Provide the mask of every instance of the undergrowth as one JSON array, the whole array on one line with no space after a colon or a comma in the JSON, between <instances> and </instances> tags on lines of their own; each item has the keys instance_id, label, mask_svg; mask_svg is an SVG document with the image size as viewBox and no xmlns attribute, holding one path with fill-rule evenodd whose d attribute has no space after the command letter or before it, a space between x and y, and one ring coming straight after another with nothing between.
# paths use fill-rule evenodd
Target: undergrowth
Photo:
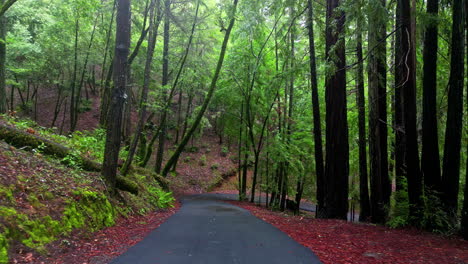
<instances>
[{"instance_id":1,"label":"undergrowth","mask_svg":"<svg viewBox=\"0 0 468 264\"><path fill-rule=\"evenodd\" d=\"M103 158L105 137L105 131L100 129L90 132L76 132L68 136L54 134L55 130L41 127L29 120L24 120L13 117L1 116L7 124L24 131L41 136L65 146L73 150L72 154L64 158L68 167L63 167L64 160L58 160L51 156L42 155L41 146L30 152L19 150L0 142L0 155L9 161L9 168L13 168L14 180L13 184L0 184L0 263L7 263L9 254L19 244L40 253L46 253L48 243L70 235L74 230L89 233L114 225L117 217L126 217L132 214L145 214L159 208L173 207L174 198L171 192L167 192L164 188L167 183L161 184L161 180L154 175L144 170L133 171L126 177L138 186L138 196L125 192L119 192L119 199L107 195L103 183L98 173L89 173L81 169L76 162L74 155L84 156L97 162L101 162Z\"/></svg>"}]
</instances>

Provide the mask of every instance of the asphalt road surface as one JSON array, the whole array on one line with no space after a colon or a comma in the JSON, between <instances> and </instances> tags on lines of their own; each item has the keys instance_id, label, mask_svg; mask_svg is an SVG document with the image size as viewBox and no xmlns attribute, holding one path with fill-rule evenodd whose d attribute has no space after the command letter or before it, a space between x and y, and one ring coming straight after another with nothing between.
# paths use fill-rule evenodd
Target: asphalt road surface
<instances>
[{"instance_id":1,"label":"asphalt road surface","mask_svg":"<svg viewBox=\"0 0 468 264\"><path fill-rule=\"evenodd\" d=\"M233 198L228 196L219 194L192 195L182 199L182 208L158 228L150 233L145 239L131 248L127 252L113 260L111 264L264 264L272 264L276 263L287 264L304 264L321 263L312 251L299 244L282 232L271 225L255 217L246 210L224 202L222 202Z\"/></svg>"}]
</instances>

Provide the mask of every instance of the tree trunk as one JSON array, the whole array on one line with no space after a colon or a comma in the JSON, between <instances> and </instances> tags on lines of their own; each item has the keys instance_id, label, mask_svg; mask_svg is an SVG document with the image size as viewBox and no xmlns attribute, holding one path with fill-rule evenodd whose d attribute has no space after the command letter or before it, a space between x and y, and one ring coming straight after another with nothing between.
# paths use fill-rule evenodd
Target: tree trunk
<instances>
[{"instance_id":1,"label":"tree trunk","mask_svg":"<svg viewBox=\"0 0 468 264\"><path fill-rule=\"evenodd\" d=\"M216 69L209 89L208 93L200 110L191 127L178 146L173 155L172 155L162 171L162 176L166 176L171 168L177 161L181 153L185 147L191 137L198 127L205 112L208 106L216 88L216 84L223 64L229 38L235 21L235 17L238 1L239 0L234 0L230 23L227 29L221 49L221 51Z\"/></svg>"},{"instance_id":2,"label":"tree trunk","mask_svg":"<svg viewBox=\"0 0 468 264\"><path fill-rule=\"evenodd\" d=\"M70 128L69 132L71 133L75 130L77 122L76 117L78 115L74 114L77 112L76 97L78 96L76 90L76 86L78 67L78 52L79 30L79 18L76 18L75 23L75 30L74 51L74 61L72 77L71 84L70 111Z\"/></svg>"},{"instance_id":3,"label":"tree trunk","mask_svg":"<svg viewBox=\"0 0 468 264\"><path fill-rule=\"evenodd\" d=\"M5 40L6 34L6 18L2 15L0 15L0 114L5 113L7 112L6 91L6 44L4 40ZM0 5L4 5L4 0L0 0Z\"/></svg>"},{"instance_id":4,"label":"tree trunk","mask_svg":"<svg viewBox=\"0 0 468 264\"><path fill-rule=\"evenodd\" d=\"M364 76L362 36L361 30L357 34L357 59L358 63L357 74L357 94L359 138L359 171L360 193L360 207L359 222L367 221L370 216L370 205L368 185L367 156L366 145L367 147L366 133L365 100L364 87L365 89ZM358 28L361 25L358 20Z\"/></svg>"},{"instance_id":5,"label":"tree trunk","mask_svg":"<svg viewBox=\"0 0 468 264\"><path fill-rule=\"evenodd\" d=\"M369 57L369 74L369 143L370 157L371 207L371 221L374 223L385 223L388 215L388 209L390 205L390 201L391 189L388 171L387 134L387 117L386 94L386 22L383 18L388 16L385 7L385 0L374 0L370 3L373 13L369 19L369 50L371 51Z\"/></svg>"},{"instance_id":6,"label":"tree trunk","mask_svg":"<svg viewBox=\"0 0 468 264\"><path fill-rule=\"evenodd\" d=\"M421 169L424 176L424 183L426 192L434 191L440 193L442 185L440 163L438 139L437 108L437 67L438 37L438 28L436 19L438 15L438 0L427 0L427 13L431 19L426 28L424 43L423 59L424 61L423 76L423 106L422 137L422 146Z\"/></svg>"},{"instance_id":7,"label":"tree trunk","mask_svg":"<svg viewBox=\"0 0 468 264\"><path fill-rule=\"evenodd\" d=\"M341 0L329 0L327 4L326 43L326 58L334 67L333 71L326 80L326 156L325 175L326 183L323 212L319 217L324 218L328 218L347 219L348 203L348 185L349 163L348 129L347 118L346 94L345 47L344 30L345 14L340 9Z\"/></svg>"},{"instance_id":8,"label":"tree trunk","mask_svg":"<svg viewBox=\"0 0 468 264\"><path fill-rule=\"evenodd\" d=\"M131 15L130 6L130 0L118 0L117 13L116 43L114 65L114 80L115 86L113 90L111 103L108 120L114 121L108 123L105 147L105 152L102 173L112 193L115 191L116 183L117 165L121 139L121 135L123 108L125 101L127 97L126 93L126 83L128 60L130 41L130 28L131 24L130 19Z\"/></svg>"},{"instance_id":9,"label":"tree trunk","mask_svg":"<svg viewBox=\"0 0 468 264\"><path fill-rule=\"evenodd\" d=\"M317 77L316 63L315 48L314 36L313 21L313 11L312 0L308 0L308 10L309 8L308 17L309 40L310 60L311 86L312 94L313 118L314 127L313 131L314 135L314 143L316 175L316 188L317 206L319 211L323 207L324 199L324 168L323 155L321 122L318 90Z\"/></svg>"},{"instance_id":10,"label":"tree trunk","mask_svg":"<svg viewBox=\"0 0 468 264\"><path fill-rule=\"evenodd\" d=\"M404 53L401 49L402 34L401 11L401 4L397 0L395 28L395 56L394 60L395 66L395 80L394 87L395 91L394 100L394 109L393 118L395 138L394 148L395 170L396 191L406 191L406 176L405 153L406 139L404 131L403 104L402 106L402 87L406 80L407 76L404 74L403 69L405 66L404 58L405 59ZM399 204L403 202L398 195L396 198L396 203Z\"/></svg>"},{"instance_id":11,"label":"tree trunk","mask_svg":"<svg viewBox=\"0 0 468 264\"><path fill-rule=\"evenodd\" d=\"M163 65L162 86L164 87L164 91L163 100L170 106L165 89L168 84L169 80L169 47L170 35L169 31L170 27L170 17L171 0L165 0L165 10L164 33L163 61ZM159 174L161 171L163 159L165 142L167 129L165 109L161 115L160 124L160 129L158 146L158 150L156 155L155 172Z\"/></svg>"},{"instance_id":12,"label":"tree trunk","mask_svg":"<svg viewBox=\"0 0 468 264\"><path fill-rule=\"evenodd\" d=\"M403 53L402 63L400 65L403 76L406 76L406 80L402 85L402 102L404 125L404 129L406 142L405 151L405 161L407 168L408 189L410 216L410 222L418 226L422 217L422 177L419 164L418 138L416 124L416 71L413 58L415 51L415 47L411 45L413 40L412 18L410 4L410 0L399 0L401 7L401 39L399 48Z\"/></svg>"},{"instance_id":13,"label":"tree trunk","mask_svg":"<svg viewBox=\"0 0 468 264\"><path fill-rule=\"evenodd\" d=\"M449 83L448 104L444 151L442 180L443 184L443 200L445 210L455 224L457 220L458 200L460 169L460 160L461 142L463 125L462 121L463 115L463 98L464 66L464 9L463 0L453 0L453 7L452 43L451 54L451 63Z\"/></svg>"},{"instance_id":14,"label":"tree trunk","mask_svg":"<svg viewBox=\"0 0 468 264\"><path fill-rule=\"evenodd\" d=\"M149 26L150 30L150 35L148 39L148 45L147 54L144 73L144 82L140 102L140 107L139 120L128 153L127 158L121 170L122 175L126 175L131 164L141 135L145 121L147 110L146 106L149 89L151 78L151 70L157 35L159 26L162 16L160 10L160 0L153 0L150 7L150 16L149 14L150 24ZM155 23L154 19L154 9L157 8L157 18Z\"/></svg>"}]
</instances>

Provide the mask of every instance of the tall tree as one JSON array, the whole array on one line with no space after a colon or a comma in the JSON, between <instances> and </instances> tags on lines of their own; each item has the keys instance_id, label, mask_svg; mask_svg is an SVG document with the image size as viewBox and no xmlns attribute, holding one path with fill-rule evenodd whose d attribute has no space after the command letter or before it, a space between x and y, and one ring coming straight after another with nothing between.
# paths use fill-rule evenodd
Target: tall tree
<instances>
[{"instance_id":1,"label":"tall tree","mask_svg":"<svg viewBox=\"0 0 468 264\"><path fill-rule=\"evenodd\" d=\"M356 51L358 64L356 81L357 85L357 93L358 119L359 140L358 144L359 148L359 167L360 199L360 207L359 222L367 221L371 213L369 196L368 181L367 156L367 147L365 117L366 113L365 106L365 92L363 56L362 31L361 33L362 19L358 18L356 34Z\"/></svg>"},{"instance_id":2,"label":"tall tree","mask_svg":"<svg viewBox=\"0 0 468 264\"><path fill-rule=\"evenodd\" d=\"M412 28L412 15L409 0L398 0L401 10L399 14L401 23L401 32L400 47L395 48L402 50L402 58L398 60L402 62L399 65L402 74L406 77L401 85L401 98L404 123L405 141L405 159L408 184L408 189L410 216L411 224L419 225L422 215L422 178L419 163L418 137L416 127L416 75L415 60L412 59L415 53L415 47L411 44L413 43Z\"/></svg>"},{"instance_id":3,"label":"tall tree","mask_svg":"<svg viewBox=\"0 0 468 264\"><path fill-rule=\"evenodd\" d=\"M220 53L218 60L217 66L215 71L207 94L201 107L190 128L184 136L180 143L173 154L165 165L161 174L166 177L170 170L177 161L181 153L194 133L198 127L207 109L216 88L216 84L218 80L224 60L230 35L236 19L235 17L238 3L238 0L234 0L233 7L232 7L230 22L226 31Z\"/></svg>"},{"instance_id":4,"label":"tall tree","mask_svg":"<svg viewBox=\"0 0 468 264\"><path fill-rule=\"evenodd\" d=\"M463 125L462 121L463 115L463 94L464 72L464 36L465 32L464 25L464 4L463 0L453 0L453 13L451 59L448 99L447 121L446 126L444 151L442 180L444 188L443 191L443 200L445 209L451 219L455 224L457 217L460 170L460 158L462 131Z\"/></svg>"},{"instance_id":5,"label":"tall tree","mask_svg":"<svg viewBox=\"0 0 468 264\"><path fill-rule=\"evenodd\" d=\"M164 37L163 58L162 81L163 90L164 96L163 94L164 101L168 101L167 95L165 91L165 87L169 82L169 57L170 25L170 16L171 0L165 0L164 4L165 8L164 17ZM160 122L158 149L156 156L155 171L156 173L160 173L162 165L164 152L164 148L166 136L166 117L162 116L166 114L162 112Z\"/></svg>"},{"instance_id":6,"label":"tall tree","mask_svg":"<svg viewBox=\"0 0 468 264\"><path fill-rule=\"evenodd\" d=\"M0 114L7 112L6 89L6 44L5 40L6 34L6 19L4 16L5 12L18 0L0 0Z\"/></svg>"},{"instance_id":7,"label":"tall tree","mask_svg":"<svg viewBox=\"0 0 468 264\"><path fill-rule=\"evenodd\" d=\"M327 1L326 35L326 58L331 67L331 72L327 74L326 83L326 151L325 178L326 179L323 211L319 217L326 218L330 218L347 219L348 203L349 150L348 133L346 95L345 47L344 30L345 15L341 8L342 1L338 0Z\"/></svg>"},{"instance_id":8,"label":"tall tree","mask_svg":"<svg viewBox=\"0 0 468 264\"><path fill-rule=\"evenodd\" d=\"M126 98L128 97L126 93L127 72L130 41L131 16L130 5L130 0L118 0L117 5L117 21L115 53L114 64L114 80L115 86L113 90L108 120L113 120L107 125L107 130L102 174L111 190L115 191L116 182L117 164L121 142L123 109Z\"/></svg>"},{"instance_id":9,"label":"tall tree","mask_svg":"<svg viewBox=\"0 0 468 264\"><path fill-rule=\"evenodd\" d=\"M127 172L133 160L137 145L142 132L147 113L147 105L146 107L151 77L151 73L153 58L158 30L159 26L162 16L160 9L160 0L153 0L150 7L149 24L149 31L148 46L145 65L144 76L144 80L143 87L141 93L139 118L135 133L131 143L127 157L123 167L122 167L121 172L124 176ZM155 15L155 7L157 10L156 22L154 19Z\"/></svg>"},{"instance_id":10,"label":"tall tree","mask_svg":"<svg viewBox=\"0 0 468 264\"><path fill-rule=\"evenodd\" d=\"M466 159L465 170L465 180L464 199L462 211L461 226L461 233L464 239L468 241L468 176L468 155ZM465 16L467 16L468 16L468 1L465 1ZM466 46L465 56L467 60L466 61L468 67L468 46ZM467 95L465 104L467 111L468 109L468 93L465 94ZM468 28L468 19L465 17L465 27ZM467 35L466 33L465 38L466 43L468 43L468 33ZM468 152L468 145L466 146L467 150L467 154ZM466 85L468 88L468 83Z\"/></svg>"},{"instance_id":11,"label":"tall tree","mask_svg":"<svg viewBox=\"0 0 468 264\"><path fill-rule=\"evenodd\" d=\"M385 0L373 0L369 2L370 15L369 16L369 33L368 40L370 53L369 56L368 73L369 83L369 139L370 161L371 202L371 221L375 223L384 223L387 217L390 200L391 189L388 171L387 132L387 115L386 92L386 27L388 15L385 8Z\"/></svg>"},{"instance_id":12,"label":"tall tree","mask_svg":"<svg viewBox=\"0 0 468 264\"><path fill-rule=\"evenodd\" d=\"M439 0L427 0L427 13L430 19L425 31L423 58L424 62L423 71L423 105L422 138L421 170L424 176L425 191L435 191L440 193L442 184L441 179L441 174L438 139L437 110L437 67L438 37L438 29L437 20Z\"/></svg>"},{"instance_id":13,"label":"tall tree","mask_svg":"<svg viewBox=\"0 0 468 264\"><path fill-rule=\"evenodd\" d=\"M4 16L0 14L0 113L4 113L7 111L6 90L6 44L5 40L6 34L6 20ZM0 4L3 8L4 2L4 0L0 0Z\"/></svg>"},{"instance_id":14,"label":"tall tree","mask_svg":"<svg viewBox=\"0 0 468 264\"><path fill-rule=\"evenodd\" d=\"M316 174L316 191L318 206L319 211L323 205L324 193L324 168L322 140L322 135L320 111L317 77L315 49L314 27L313 22L313 9L312 0L308 0L308 34L309 38L310 68L311 88L312 92L313 121L314 126L313 130L314 136L314 151Z\"/></svg>"}]
</instances>

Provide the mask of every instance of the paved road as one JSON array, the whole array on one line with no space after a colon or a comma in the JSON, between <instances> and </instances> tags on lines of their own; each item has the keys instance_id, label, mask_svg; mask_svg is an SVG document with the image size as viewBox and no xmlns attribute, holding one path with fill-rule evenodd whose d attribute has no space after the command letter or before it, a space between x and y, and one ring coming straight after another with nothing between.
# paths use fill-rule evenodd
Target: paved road
<instances>
[{"instance_id":1,"label":"paved road","mask_svg":"<svg viewBox=\"0 0 468 264\"><path fill-rule=\"evenodd\" d=\"M265 263L272 264L305 264L320 263L317 257L308 249L299 244L274 227L252 215L248 211L222 201L232 199L228 196L217 194L204 194L186 197L182 200L182 208L158 228L152 232L142 241L131 248L125 253L114 260L111 264L261 264Z\"/></svg>"}]
</instances>

